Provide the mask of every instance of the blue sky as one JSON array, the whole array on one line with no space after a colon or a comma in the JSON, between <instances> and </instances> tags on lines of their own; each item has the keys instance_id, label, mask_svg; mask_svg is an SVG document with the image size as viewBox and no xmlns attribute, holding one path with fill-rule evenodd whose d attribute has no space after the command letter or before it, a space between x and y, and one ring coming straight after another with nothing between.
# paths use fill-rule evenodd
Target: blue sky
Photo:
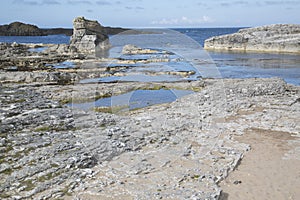
<instances>
[{"instance_id":1,"label":"blue sky","mask_svg":"<svg viewBox=\"0 0 300 200\"><path fill-rule=\"evenodd\" d=\"M72 27L72 20L77 16L84 16L89 19L98 20L102 25L134 28L155 27L163 27L167 28L174 27L229 27L252 26L280 23L300 23L300 0L250 0L248 1L242 0L146 0L70 0L6 0L1 1L0 14L0 24L7 24L14 21L19 21L34 24L40 27Z\"/></svg>"}]
</instances>

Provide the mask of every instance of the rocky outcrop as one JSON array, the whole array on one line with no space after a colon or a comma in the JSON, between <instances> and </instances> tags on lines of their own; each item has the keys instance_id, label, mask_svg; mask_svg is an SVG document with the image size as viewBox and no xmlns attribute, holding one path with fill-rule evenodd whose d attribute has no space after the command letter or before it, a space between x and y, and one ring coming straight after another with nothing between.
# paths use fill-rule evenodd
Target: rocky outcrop
<instances>
[{"instance_id":1,"label":"rocky outcrop","mask_svg":"<svg viewBox=\"0 0 300 200\"><path fill-rule=\"evenodd\" d=\"M74 19L73 24L73 34L71 38L70 45L72 48L76 48L78 52L89 53L94 53L98 50L95 49L104 49L108 47L109 46L108 37L104 32L104 27L100 25L97 21L94 21L88 20L83 17L78 17Z\"/></svg>"},{"instance_id":2,"label":"rocky outcrop","mask_svg":"<svg viewBox=\"0 0 300 200\"><path fill-rule=\"evenodd\" d=\"M242 29L237 32L237 33L226 35L209 38L205 42L204 48L207 50L216 50L237 51L241 51L246 52L250 51L257 52L265 52L288 53L295 53L300 54L300 24L278 24L274 25L271 25L252 28Z\"/></svg>"},{"instance_id":3,"label":"rocky outcrop","mask_svg":"<svg viewBox=\"0 0 300 200\"><path fill-rule=\"evenodd\" d=\"M38 28L38 27L34 25L26 24L19 22L13 22L12 24L0 26L0 35L3 36L40 36L44 35L43 31Z\"/></svg>"}]
</instances>

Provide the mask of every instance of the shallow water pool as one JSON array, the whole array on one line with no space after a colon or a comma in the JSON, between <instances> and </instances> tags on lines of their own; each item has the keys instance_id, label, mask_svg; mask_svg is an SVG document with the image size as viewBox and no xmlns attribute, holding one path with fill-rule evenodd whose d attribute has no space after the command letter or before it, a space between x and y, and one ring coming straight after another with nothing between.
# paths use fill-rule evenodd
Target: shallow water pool
<instances>
[{"instance_id":1,"label":"shallow water pool","mask_svg":"<svg viewBox=\"0 0 300 200\"><path fill-rule=\"evenodd\" d=\"M125 111L137 109L147 107L153 105L173 102L177 99L190 94L194 93L193 91L189 90L165 89L161 89L159 90L137 90L120 95L100 99L96 101L91 102L81 103L67 104L72 107L85 110L90 110L100 108L112 108L110 109L118 108L118 111Z\"/></svg>"}]
</instances>

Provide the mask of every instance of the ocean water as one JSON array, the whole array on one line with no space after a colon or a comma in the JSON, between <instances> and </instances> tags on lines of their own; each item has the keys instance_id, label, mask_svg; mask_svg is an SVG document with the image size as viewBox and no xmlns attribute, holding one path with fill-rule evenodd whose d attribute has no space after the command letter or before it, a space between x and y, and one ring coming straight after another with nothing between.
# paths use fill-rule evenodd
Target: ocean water
<instances>
[{"instance_id":1,"label":"ocean water","mask_svg":"<svg viewBox=\"0 0 300 200\"><path fill-rule=\"evenodd\" d=\"M81 103L75 104L77 103L70 103L69 106L85 110L90 110L96 107L110 107L114 109L119 107L121 111L132 110L147 107L152 105L172 102L181 97L194 93L193 91L187 90L181 90L171 89L173 90L165 89L158 90L137 90L133 91L123 94L111 97L106 98L102 98L96 101Z\"/></svg>"},{"instance_id":2,"label":"ocean water","mask_svg":"<svg viewBox=\"0 0 300 200\"><path fill-rule=\"evenodd\" d=\"M204 45L204 41L209 38L215 36L223 35L228 34L234 33L244 27L240 27L236 28L182 28L172 29L186 35L189 37L190 37L196 41L203 47Z\"/></svg>"},{"instance_id":3,"label":"ocean water","mask_svg":"<svg viewBox=\"0 0 300 200\"><path fill-rule=\"evenodd\" d=\"M111 57L120 57L121 55L122 45L129 44L134 44L138 46L161 49L171 51L184 58L190 61L195 60L199 61L199 63L193 62L192 63L199 72L202 77L210 77L212 73L215 78L216 72L210 73L206 73L203 69L208 70L210 65L206 62L214 63L215 70L218 74L217 78L242 78L279 77L292 84L300 85L300 55L284 54L256 53L231 53L207 52L202 49L205 39L214 36L228 34L236 32L241 28L190 28L186 29L182 28L181 29L165 30L155 30L158 34L124 35L111 36L110 40L113 45L112 49L109 53ZM69 43L70 37L63 35L53 35L49 36L20 36L16 37L12 36L8 37L4 36L0 36L0 42L34 43L51 43L58 44Z\"/></svg>"},{"instance_id":4,"label":"ocean water","mask_svg":"<svg viewBox=\"0 0 300 200\"><path fill-rule=\"evenodd\" d=\"M47 36L0 36L0 42L7 43L14 43L12 42L21 43L33 43L56 44L65 44L69 43L70 39L70 36L62 35L51 35Z\"/></svg>"}]
</instances>

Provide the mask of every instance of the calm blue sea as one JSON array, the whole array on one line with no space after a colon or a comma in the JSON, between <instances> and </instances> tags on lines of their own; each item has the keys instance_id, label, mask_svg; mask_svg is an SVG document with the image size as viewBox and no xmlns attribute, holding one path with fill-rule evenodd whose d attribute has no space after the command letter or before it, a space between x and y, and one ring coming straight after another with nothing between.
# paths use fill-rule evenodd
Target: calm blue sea
<instances>
[{"instance_id":1,"label":"calm blue sea","mask_svg":"<svg viewBox=\"0 0 300 200\"><path fill-rule=\"evenodd\" d=\"M70 39L70 37L69 36L61 35L50 35L48 36L0 36L0 42L9 43L14 43L12 42L21 43L36 43L53 44L65 44L69 43Z\"/></svg>"},{"instance_id":2,"label":"calm blue sea","mask_svg":"<svg viewBox=\"0 0 300 200\"><path fill-rule=\"evenodd\" d=\"M239 53L230 53L208 52L209 59L214 61L222 77L227 78L236 78L269 77L278 77L283 78L286 82L297 85L300 85L300 55L283 54ZM188 38L192 38L198 45L203 47L205 39L214 36L228 34L236 32L241 28L183 28L181 29L175 29L171 30L183 34ZM20 36L16 37L12 36L8 37L4 36L0 36L0 42L6 42L13 43L11 42L24 43L51 43L58 44L69 43L70 37L63 35L52 35L50 36L33 36L29 37ZM190 40L183 40L180 35L173 34L171 37L164 40L170 43L191 42ZM136 38L144 40L145 36L126 36L118 37L112 36L110 40L119 40L126 37L126 42L134 41ZM154 45L159 45L159 40L161 36L154 37L152 36L148 42L151 43L157 43ZM189 52L181 52L187 56Z\"/></svg>"},{"instance_id":3,"label":"calm blue sea","mask_svg":"<svg viewBox=\"0 0 300 200\"><path fill-rule=\"evenodd\" d=\"M181 28L177 29L172 29L186 35L190 37L201 44L203 46L205 39L209 38L209 37L237 32L240 28L190 28L186 29L184 28ZM69 36L61 35L51 35L47 36L8 36L10 37L4 36L0 36L0 42L4 42L11 43L15 42L18 43L37 43L62 44L66 43L65 44L69 43L70 39L70 37Z\"/></svg>"}]
</instances>

